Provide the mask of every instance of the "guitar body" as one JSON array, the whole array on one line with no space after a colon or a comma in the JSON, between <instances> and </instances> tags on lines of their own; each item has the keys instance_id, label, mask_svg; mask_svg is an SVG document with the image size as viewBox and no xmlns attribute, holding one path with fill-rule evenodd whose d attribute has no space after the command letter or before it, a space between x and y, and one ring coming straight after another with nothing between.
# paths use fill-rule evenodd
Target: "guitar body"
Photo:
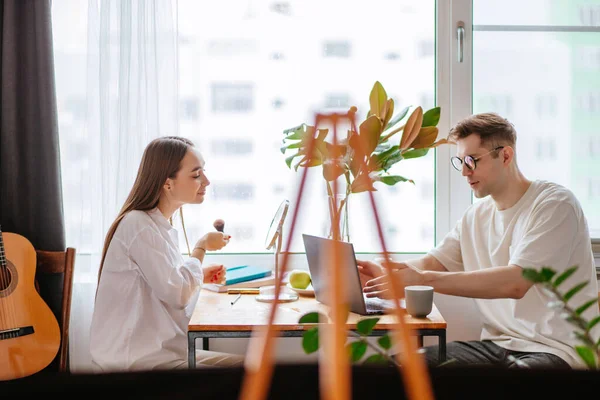
<instances>
[{"instance_id":1,"label":"guitar body","mask_svg":"<svg viewBox=\"0 0 600 400\"><path fill-rule=\"evenodd\" d=\"M0 267L0 380L8 380L25 377L37 373L50 364L57 354L60 344L60 329L54 314L35 289L36 253L32 244L24 237L15 233L0 233L0 259L2 263Z\"/></svg>"}]
</instances>

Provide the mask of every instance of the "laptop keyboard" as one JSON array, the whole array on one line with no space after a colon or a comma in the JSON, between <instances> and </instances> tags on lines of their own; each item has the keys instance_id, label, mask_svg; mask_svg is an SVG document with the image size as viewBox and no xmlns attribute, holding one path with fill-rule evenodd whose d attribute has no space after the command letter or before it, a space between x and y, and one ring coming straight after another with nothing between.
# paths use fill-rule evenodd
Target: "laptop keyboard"
<instances>
[{"instance_id":1,"label":"laptop keyboard","mask_svg":"<svg viewBox=\"0 0 600 400\"><path fill-rule=\"evenodd\" d=\"M376 298L368 298L365 294L364 300L365 298L365 303L367 314L377 315L378 314L383 314L385 310L392 309L394 305L393 301L384 299ZM404 307L402 300L400 306Z\"/></svg>"}]
</instances>

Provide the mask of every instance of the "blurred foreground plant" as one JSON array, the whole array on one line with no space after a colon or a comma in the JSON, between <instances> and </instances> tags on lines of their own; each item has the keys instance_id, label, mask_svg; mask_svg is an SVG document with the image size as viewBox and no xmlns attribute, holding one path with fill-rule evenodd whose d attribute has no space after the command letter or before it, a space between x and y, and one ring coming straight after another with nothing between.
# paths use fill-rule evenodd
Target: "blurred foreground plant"
<instances>
[{"instance_id":1,"label":"blurred foreground plant","mask_svg":"<svg viewBox=\"0 0 600 400\"><path fill-rule=\"evenodd\" d=\"M349 329L350 334L356 340L350 340L346 345L351 362L359 362L365 355L369 347L377 353L371 355L364 360L363 363L370 363L391 364L398 365L394 357L389 352L392 346L391 339L387 333L377 339L377 345L371 343L367 339L380 318L375 317L361 319L357 324L356 332ZM310 354L316 352L319 348L319 328L316 326L305 331L303 335L302 346L306 354ZM315 324L321 321L326 321L327 317L317 312L311 312L304 315L299 319L299 323L308 323Z\"/></svg>"},{"instance_id":2,"label":"blurred foreground plant","mask_svg":"<svg viewBox=\"0 0 600 400\"><path fill-rule=\"evenodd\" d=\"M578 283L563 295L557 288L577 270L578 266L573 266L556 277L556 271L549 267L543 267L539 270L531 268L523 268L523 276L530 281L542 286L546 292L553 300L547 304L549 307L563 311L561 317L573 325L576 330L572 333L582 344L574 347L579 356L591 370L600 368L600 340L594 341L590 333L593 327L597 325L600 321L600 316L595 317L589 321L585 319L582 315L586 310L597 303L599 299L593 299L586 302L578 307L574 308L567 304L571 298L590 282L584 282Z\"/></svg>"}]
</instances>

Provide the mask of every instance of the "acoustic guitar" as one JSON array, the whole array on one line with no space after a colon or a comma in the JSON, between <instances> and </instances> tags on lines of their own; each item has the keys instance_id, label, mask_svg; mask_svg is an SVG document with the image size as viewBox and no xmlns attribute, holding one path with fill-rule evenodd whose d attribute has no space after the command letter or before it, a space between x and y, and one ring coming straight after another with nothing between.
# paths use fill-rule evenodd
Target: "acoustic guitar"
<instances>
[{"instance_id":1,"label":"acoustic guitar","mask_svg":"<svg viewBox=\"0 0 600 400\"><path fill-rule=\"evenodd\" d=\"M58 323L53 313L35 289L36 253L32 244L23 236L12 233L2 233L0 228L0 380L10 380L24 377L37 373L50 364L57 354L60 343L60 332Z\"/></svg>"}]
</instances>

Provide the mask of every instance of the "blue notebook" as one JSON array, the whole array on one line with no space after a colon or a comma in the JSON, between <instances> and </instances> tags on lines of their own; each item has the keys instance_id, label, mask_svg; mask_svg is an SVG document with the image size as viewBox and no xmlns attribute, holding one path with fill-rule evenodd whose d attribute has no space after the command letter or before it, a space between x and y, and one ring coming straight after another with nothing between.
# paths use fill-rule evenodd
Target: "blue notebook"
<instances>
[{"instance_id":1,"label":"blue notebook","mask_svg":"<svg viewBox=\"0 0 600 400\"><path fill-rule=\"evenodd\" d=\"M226 279L225 286L253 280L269 276L273 273L270 268L248 265L242 265L226 268Z\"/></svg>"}]
</instances>

